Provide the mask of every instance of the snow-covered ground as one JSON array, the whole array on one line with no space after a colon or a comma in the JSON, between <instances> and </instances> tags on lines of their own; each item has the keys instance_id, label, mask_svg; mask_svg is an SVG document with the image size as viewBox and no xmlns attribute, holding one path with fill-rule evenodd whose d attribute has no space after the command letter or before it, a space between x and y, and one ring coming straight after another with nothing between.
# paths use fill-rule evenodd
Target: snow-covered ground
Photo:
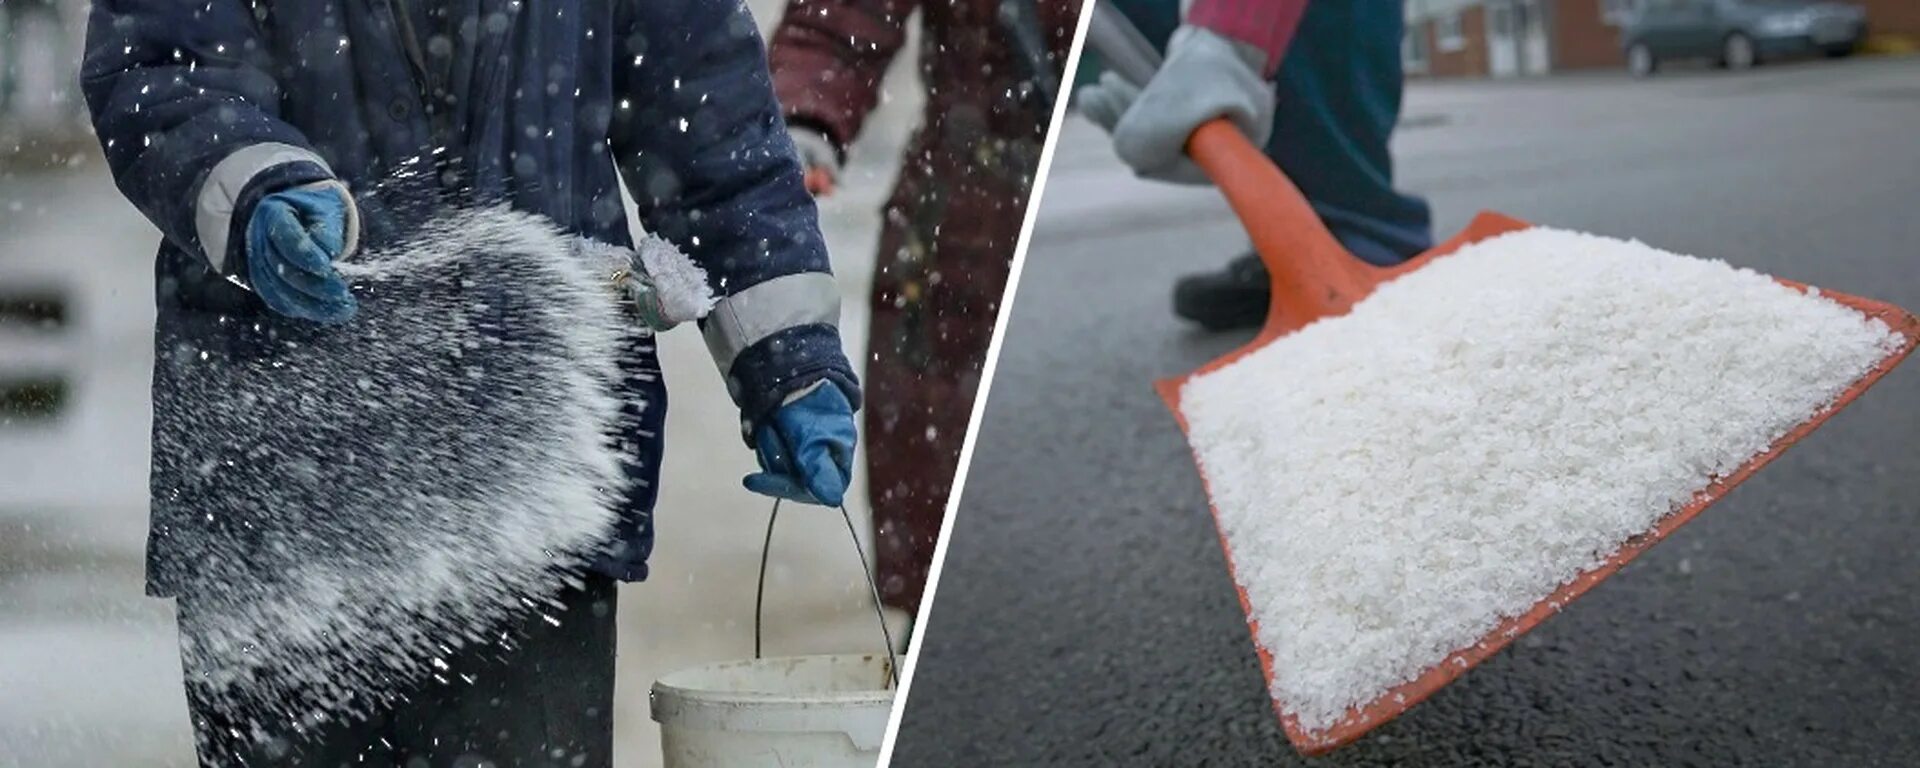
<instances>
[{"instance_id":1,"label":"snow-covered ground","mask_svg":"<svg viewBox=\"0 0 1920 768\"><path fill-rule=\"evenodd\" d=\"M98 156L82 155L60 170L0 169L0 303L10 296L53 292L67 297L69 321L58 330L33 331L0 324L0 382L47 375L68 381L67 404L57 417L43 422L0 424L0 766L190 766L192 753L169 602L142 597L141 554L145 529L152 251L159 235L115 191ZM662 358L673 391L652 581L622 588L616 758L622 767L658 765L657 729L648 716L647 690L653 679L676 668L750 655L754 574L768 504L738 487L753 461L738 437L737 416L695 331L684 328L663 337ZM837 514L807 509L784 516L771 567L767 623L769 652L785 654L872 650L880 644L861 576ZM845 298L843 332L856 357L865 344L866 310L881 205L922 99L908 54L896 63L887 98L852 156L840 190L820 206ZM755 1L763 30L776 20L779 0ZM865 514L864 477L856 477L851 509Z\"/></svg>"}]
</instances>

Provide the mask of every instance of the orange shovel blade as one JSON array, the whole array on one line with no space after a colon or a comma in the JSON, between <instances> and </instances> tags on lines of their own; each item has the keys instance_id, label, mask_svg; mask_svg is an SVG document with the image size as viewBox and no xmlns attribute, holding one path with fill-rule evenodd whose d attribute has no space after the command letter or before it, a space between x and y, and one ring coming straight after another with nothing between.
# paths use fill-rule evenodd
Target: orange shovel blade
<instances>
[{"instance_id":1,"label":"orange shovel blade","mask_svg":"<svg viewBox=\"0 0 1920 768\"><path fill-rule=\"evenodd\" d=\"M1348 254L1324 226L1292 182L1228 122L1221 120L1202 126L1189 141L1187 151L1218 185L1249 232L1273 279L1273 299L1265 327L1253 341L1180 378L1157 381L1155 387L1185 432L1187 427L1180 405L1180 390L1189 379L1222 367L1324 317L1343 315L1382 283L1476 242L1532 225L1497 213L1482 212L1460 234L1403 264L1388 268L1373 267ZM1522 614L1509 618L1472 645L1458 649L1414 679L1350 709L1335 725L1319 731L1306 731L1274 701L1284 729L1297 750L1308 756L1329 753L1402 714L1539 624L1693 518L1858 397L1907 357L1920 341L1920 318L1889 304L1823 290L1822 296L1881 320L1905 339L1902 345L1875 366L1827 408L1793 429L1734 471L1708 485L1685 506L1666 515L1651 530L1631 538L1601 564L1576 576ZM1248 594L1240 585L1231 544L1221 532L1221 542L1269 689L1274 678L1272 654L1261 645ZM1806 291L1802 284L1781 280L1785 284ZM1209 505L1218 526L1218 510Z\"/></svg>"}]
</instances>

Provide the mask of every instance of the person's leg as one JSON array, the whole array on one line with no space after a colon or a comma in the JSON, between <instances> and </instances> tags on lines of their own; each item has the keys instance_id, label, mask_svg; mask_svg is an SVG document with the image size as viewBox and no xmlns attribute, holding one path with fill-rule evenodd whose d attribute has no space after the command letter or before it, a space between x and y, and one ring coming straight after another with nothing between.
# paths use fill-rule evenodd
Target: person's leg
<instances>
[{"instance_id":1,"label":"person's leg","mask_svg":"<svg viewBox=\"0 0 1920 768\"><path fill-rule=\"evenodd\" d=\"M905 312L876 304L871 330L876 343L865 379L868 405L865 412L868 476L873 518L876 581L885 605L916 615L940 530L946 497L957 461L957 449L970 409L961 403L954 383L907 364L905 350L894 350L882 340L899 335L913 320ZM954 413L961 419L957 435L951 432Z\"/></svg>"},{"instance_id":2,"label":"person's leg","mask_svg":"<svg viewBox=\"0 0 1920 768\"><path fill-rule=\"evenodd\" d=\"M1303 192L1332 233L1357 257L1377 265L1396 264L1426 249L1432 242L1427 203L1394 189L1388 142L1399 115L1403 78L1400 44L1404 26L1402 0L1349 0L1310 3L1278 73L1275 131L1265 151ZM1223 270L1189 276L1175 286L1175 312L1212 329L1251 328L1264 322L1270 293L1269 276L1256 255L1250 252L1234 259Z\"/></svg>"},{"instance_id":3,"label":"person's leg","mask_svg":"<svg viewBox=\"0 0 1920 768\"><path fill-rule=\"evenodd\" d=\"M501 636L517 639L457 650L437 678L421 685L410 703L391 713L392 731L408 759L430 766L517 768L568 766L575 768L608 768L612 767L617 583L604 575L588 574L581 588L564 591L558 607L544 607Z\"/></svg>"},{"instance_id":4,"label":"person's leg","mask_svg":"<svg viewBox=\"0 0 1920 768\"><path fill-rule=\"evenodd\" d=\"M1404 78L1401 48L1404 25L1402 0L1352 0L1311 3L1279 71L1275 130L1266 151L1303 192L1328 227L1355 256L1375 265L1397 264L1432 246L1429 210L1424 200L1394 189L1389 140L1399 118Z\"/></svg>"},{"instance_id":5,"label":"person's leg","mask_svg":"<svg viewBox=\"0 0 1920 768\"><path fill-rule=\"evenodd\" d=\"M586 576L584 586L557 595L559 605L545 607L495 634L501 641L458 649L444 658L447 668L403 691L397 704L364 719L338 720L312 726L305 733L263 738L214 709L191 684L187 689L202 767L281 766L368 768L430 766L513 768L556 765L577 768L609 768L612 764L612 712L615 664L616 582L598 574ZM183 599L182 611L192 610Z\"/></svg>"},{"instance_id":6,"label":"person's leg","mask_svg":"<svg viewBox=\"0 0 1920 768\"><path fill-rule=\"evenodd\" d=\"M196 667L194 656L183 651L193 640L199 608L193 597L180 597L177 602L183 652L182 659L189 718L195 737L198 761L202 768L256 768L260 766L282 766L379 768L404 764L395 744L384 738L389 729L387 713L377 712L365 717L346 718L306 717L293 731L272 734L262 732L260 721L279 721L280 717L252 717L224 710L208 698L205 691L191 682L204 672Z\"/></svg>"},{"instance_id":7,"label":"person's leg","mask_svg":"<svg viewBox=\"0 0 1920 768\"><path fill-rule=\"evenodd\" d=\"M941 355L943 318L931 301L939 245L934 234L944 219L951 189L936 182L931 171L912 167L904 173L886 209L871 300L869 357L863 379L866 393L864 416L867 476L875 542L875 578L885 605L916 614L929 570L955 461L946 457L959 438L941 431L944 412L964 409L956 404Z\"/></svg>"},{"instance_id":8,"label":"person's leg","mask_svg":"<svg viewBox=\"0 0 1920 768\"><path fill-rule=\"evenodd\" d=\"M333 721L315 726L304 735L265 736L250 732L250 726L226 718L208 703L193 686L188 686L189 713L195 736L198 761L201 768L257 768L261 766L287 766L311 768L331 768L349 766L356 768L379 768L405 765L400 752L384 736L388 726L382 714L366 719Z\"/></svg>"},{"instance_id":9,"label":"person's leg","mask_svg":"<svg viewBox=\"0 0 1920 768\"><path fill-rule=\"evenodd\" d=\"M1014 151L992 162L979 162L979 150L931 143L910 150L909 157L928 157L930 162L905 170L886 212L871 303L870 354L865 376L868 484L874 515L877 581L883 601L890 607L917 613L933 558L1019 231L1026 190L1016 178L995 170L1026 154Z\"/></svg>"}]
</instances>

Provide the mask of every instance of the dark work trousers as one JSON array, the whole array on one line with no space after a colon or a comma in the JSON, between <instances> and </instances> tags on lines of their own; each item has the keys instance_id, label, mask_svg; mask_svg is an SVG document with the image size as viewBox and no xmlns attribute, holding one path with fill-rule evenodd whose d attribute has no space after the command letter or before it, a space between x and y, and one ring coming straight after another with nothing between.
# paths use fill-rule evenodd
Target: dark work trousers
<instances>
[{"instance_id":1,"label":"dark work trousers","mask_svg":"<svg viewBox=\"0 0 1920 768\"><path fill-rule=\"evenodd\" d=\"M588 575L584 587L559 596L564 609L546 614L560 621L556 627L535 614L507 633L521 639L512 646L468 646L447 658L450 668L441 675L452 684L429 679L408 688L397 706L366 718L326 723L306 735L260 742L239 736L188 687L189 704L202 767L271 766L382 768L609 768L612 764L612 713L615 668L616 582L603 575ZM183 615L193 610L193 601L182 597L179 608Z\"/></svg>"}]
</instances>

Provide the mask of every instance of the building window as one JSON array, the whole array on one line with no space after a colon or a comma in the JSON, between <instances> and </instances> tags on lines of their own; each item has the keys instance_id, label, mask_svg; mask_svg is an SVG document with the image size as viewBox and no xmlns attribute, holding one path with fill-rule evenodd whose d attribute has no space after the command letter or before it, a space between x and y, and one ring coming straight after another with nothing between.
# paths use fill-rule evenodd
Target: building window
<instances>
[{"instance_id":1,"label":"building window","mask_svg":"<svg viewBox=\"0 0 1920 768\"><path fill-rule=\"evenodd\" d=\"M46 290L9 290L0 292L0 332L41 333L60 329L68 323L68 307L65 298L57 292Z\"/></svg>"},{"instance_id":2,"label":"building window","mask_svg":"<svg viewBox=\"0 0 1920 768\"><path fill-rule=\"evenodd\" d=\"M1413 73L1426 73L1429 69L1429 41L1426 25L1416 25L1407 29L1402 44L1403 65L1406 71Z\"/></svg>"},{"instance_id":3,"label":"building window","mask_svg":"<svg viewBox=\"0 0 1920 768\"><path fill-rule=\"evenodd\" d=\"M59 416L69 403L69 385L65 379L52 375L0 379L0 428L7 428L51 420Z\"/></svg>"},{"instance_id":4,"label":"building window","mask_svg":"<svg viewBox=\"0 0 1920 768\"><path fill-rule=\"evenodd\" d=\"M10 364L23 355L8 348L9 344L33 344L56 335L66 328L71 321L67 299L56 289L8 286L0 289L0 358L11 365L0 369L0 433L14 427L33 425L58 418L70 403L70 385L61 374L34 370L24 371Z\"/></svg>"},{"instance_id":5,"label":"building window","mask_svg":"<svg viewBox=\"0 0 1920 768\"><path fill-rule=\"evenodd\" d=\"M1441 52L1457 52L1466 49L1466 40L1463 30L1461 15L1457 11L1436 17L1434 21L1436 42L1437 49Z\"/></svg>"},{"instance_id":6,"label":"building window","mask_svg":"<svg viewBox=\"0 0 1920 768\"><path fill-rule=\"evenodd\" d=\"M1601 22L1616 26L1622 26L1630 22L1634 14L1638 11L1641 4L1640 0L1602 0L1600 6Z\"/></svg>"},{"instance_id":7,"label":"building window","mask_svg":"<svg viewBox=\"0 0 1920 768\"><path fill-rule=\"evenodd\" d=\"M1487 7L1490 36L1495 40L1502 40L1510 38L1515 34L1513 17L1515 6L1503 5L1496 5Z\"/></svg>"}]
</instances>

